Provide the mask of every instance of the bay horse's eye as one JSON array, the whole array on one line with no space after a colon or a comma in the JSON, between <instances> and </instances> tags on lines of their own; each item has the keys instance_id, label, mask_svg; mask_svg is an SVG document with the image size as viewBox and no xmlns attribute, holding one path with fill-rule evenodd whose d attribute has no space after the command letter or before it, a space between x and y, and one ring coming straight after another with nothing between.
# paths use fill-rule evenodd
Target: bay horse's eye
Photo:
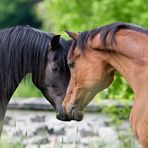
<instances>
[{"instance_id":1,"label":"bay horse's eye","mask_svg":"<svg viewBox=\"0 0 148 148\"><path fill-rule=\"evenodd\" d=\"M69 68L73 68L75 64L73 60L69 60L68 63Z\"/></svg>"}]
</instances>

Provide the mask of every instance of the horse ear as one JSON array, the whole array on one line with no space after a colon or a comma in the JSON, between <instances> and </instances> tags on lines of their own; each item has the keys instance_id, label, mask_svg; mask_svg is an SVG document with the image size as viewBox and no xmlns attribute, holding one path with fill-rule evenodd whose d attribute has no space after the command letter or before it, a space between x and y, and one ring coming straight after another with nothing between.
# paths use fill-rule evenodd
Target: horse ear
<instances>
[{"instance_id":1,"label":"horse ear","mask_svg":"<svg viewBox=\"0 0 148 148\"><path fill-rule=\"evenodd\" d=\"M49 47L54 49L55 48L59 45L60 37L60 35L54 35L52 38L50 44L49 42Z\"/></svg>"},{"instance_id":2,"label":"horse ear","mask_svg":"<svg viewBox=\"0 0 148 148\"><path fill-rule=\"evenodd\" d=\"M74 40L76 41L78 38L79 34L75 32L71 32L66 30L65 31L69 36L70 37Z\"/></svg>"}]
</instances>

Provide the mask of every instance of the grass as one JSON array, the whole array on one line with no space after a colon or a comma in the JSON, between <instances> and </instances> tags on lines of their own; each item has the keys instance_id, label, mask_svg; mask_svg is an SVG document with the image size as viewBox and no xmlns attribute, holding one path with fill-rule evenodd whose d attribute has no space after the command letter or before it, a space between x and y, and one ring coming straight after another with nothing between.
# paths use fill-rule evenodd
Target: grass
<instances>
[{"instance_id":1,"label":"grass","mask_svg":"<svg viewBox=\"0 0 148 148\"><path fill-rule=\"evenodd\" d=\"M22 142L17 142L11 143L13 142L8 142L8 139L7 141L5 140L1 140L0 143L0 148L23 148L22 144L20 143Z\"/></svg>"},{"instance_id":2,"label":"grass","mask_svg":"<svg viewBox=\"0 0 148 148\"><path fill-rule=\"evenodd\" d=\"M122 137L119 139L123 141L120 141L120 143L119 147L121 148L139 148L138 146L136 147L136 144L135 146L134 142L131 137ZM0 142L0 148L24 148L24 146L20 143L22 142L10 143L6 142L8 141L4 141ZM108 143L108 145L102 142L101 143L98 139L98 142L90 142L90 144L85 147L90 148L113 148L110 143L109 145ZM72 147L75 146L75 148L81 148L82 146L79 141L79 143L78 143L77 140L75 143L71 144ZM67 145L60 143L62 144L57 144L55 148L65 148L63 147ZM40 148L41 146L42 145L37 145L37 148ZM50 148L50 143L49 146Z\"/></svg>"},{"instance_id":3,"label":"grass","mask_svg":"<svg viewBox=\"0 0 148 148\"><path fill-rule=\"evenodd\" d=\"M139 148L139 144L134 142L136 141L135 140L131 130L129 127L123 129L123 126L121 129L121 124L119 124L116 122L114 122L110 121L108 126L111 126L117 133L117 141L118 139L120 143L119 146L118 144L119 148ZM9 136L8 137L4 136L2 140L1 138L0 144L0 148L23 148L25 147L23 143L24 143L25 139L29 139L27 137L27 133L23 134L18 140L16 140L17 138ZM89 142L88 144L82 145L88 148L114 148L114 143L105 144L107 143L105 143L101 140L99 134L96 138L96 136L93 138L94 137L90 137ZM80 148L82 147L80 131L79 126L76 129L76 134L74 138L74 142L70 143L71 147ZM68 147L66 146L70 144L64 142L64 135L61 142L59 142L59 140L56 140L56 142L53 148L61 148ZM37 148L41 148L43 146L39 144L36 145ZM52 140L50 144L49 142L49 147L51 146L52 142ZM14 124L14 128L16 125L17 124ZM56 138L58 139L58 137Z\"/></svg>"}]
</instances>

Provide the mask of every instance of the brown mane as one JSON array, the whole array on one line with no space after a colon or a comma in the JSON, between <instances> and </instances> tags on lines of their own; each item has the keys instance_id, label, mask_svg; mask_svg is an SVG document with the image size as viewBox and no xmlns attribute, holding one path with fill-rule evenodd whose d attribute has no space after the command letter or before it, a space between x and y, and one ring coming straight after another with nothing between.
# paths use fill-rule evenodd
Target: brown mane
<instances>
[{"instance_id":1,"label":"brown mane","mask_svg":"<svg viewBox=\"0 0 148 148\"><path fill-rule=\"evenodd\" d=\"M115 23L107 25L97 28L93 29L93 30L81 32L79 35L78 43L77 43L80 48L80 49L84 50L87 42L89 38L92 39L94 38L96 34L100 33L103 46L105 47L106 43L106 39L109 32L110 32L110 41L111 45L115 42L115 38L116 32L117 32L122 29L128 29L143 33L148 35L148 30L143 28L139 26L128 23L120 22L116 22L118 23Z\"/></svg>"}]
</instances>

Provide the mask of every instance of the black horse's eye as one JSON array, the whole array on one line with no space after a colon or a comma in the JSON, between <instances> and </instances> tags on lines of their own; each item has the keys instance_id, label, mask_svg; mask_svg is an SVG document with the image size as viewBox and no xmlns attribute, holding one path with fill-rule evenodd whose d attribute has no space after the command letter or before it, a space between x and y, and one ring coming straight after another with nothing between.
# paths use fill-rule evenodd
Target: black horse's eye
<instances>
[{"instance_id":1,"label":"black horse's eye","mask_svg":"<svg viewBox=\"0 0 148 148\"><path fill-rule=\"evenodd\" d=\"M56 55L54 55L53 60L53 61L57 61L58 60L58 56Z\"/></svg>"},{"instance_id":2,"label":"black horse's eye","mask_svg":"<svg viewBox=\"0 0 148 148\"><path fill-rule=\"evenodd\" d=\"M68 66L71 68L73 68L75 64L73 60L69 60L68 62Z\"/></svg>"},{"instance_id":3,"label":"black horse's eye","mask_svg":"<svg viewBox=\"0 0 148 148\"><path fill-rule=\"evenodd\" d=\"M56 67L52 67L52 71L54 72L58 71L58 68Z\"/></svg>"}]
</instances>

